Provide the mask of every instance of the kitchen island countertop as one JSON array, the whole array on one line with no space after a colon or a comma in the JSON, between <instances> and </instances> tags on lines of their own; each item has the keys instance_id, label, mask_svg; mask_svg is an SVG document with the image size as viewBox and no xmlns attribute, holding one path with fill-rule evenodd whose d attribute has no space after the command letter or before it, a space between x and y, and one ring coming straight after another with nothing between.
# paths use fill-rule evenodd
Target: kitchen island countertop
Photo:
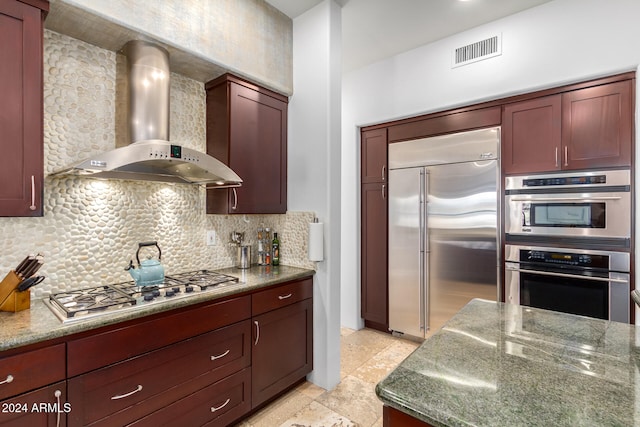
<instances>
[{"instance_id":1,"label":"kitchen island countertop","mask_svg":"<svg viewBox=\"0 0 640 427\"><path fill-rule=\"evenodd\" d=\"M313 276L315 272L311 270L281 265L276 267L266 267L254 266L249 269L242 270L234 267L214 271L239 278L239 282L222 285L213 290L187 298L183 298L152 305L136 307L136 309L124 311L88 319L84 319L64 324L55 316L42 300L32 300L30 309L14 313L0 312L0 352L7 350L90 330L138 318L149 315L235 295L286 282Z\"/></svg>"},{"instance_id":2,"label":"kitchen island countertop","mask_svg":"<svg viewBox=\"0 0 640 427\"><path fill-rule=\"evenodd\" d=\"M640 425L640 355L638 329L631 325L520 306L474 299L376 386L376 393L384 404L435 427L446 426L629 426Z\"/></svg>"}]
</instances>

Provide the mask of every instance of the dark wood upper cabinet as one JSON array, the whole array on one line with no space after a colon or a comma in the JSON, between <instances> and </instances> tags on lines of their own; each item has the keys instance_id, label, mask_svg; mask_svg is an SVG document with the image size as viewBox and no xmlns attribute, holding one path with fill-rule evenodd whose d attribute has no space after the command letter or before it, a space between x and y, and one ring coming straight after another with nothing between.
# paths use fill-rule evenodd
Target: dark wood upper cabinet
<instances>
[{"instance_id":1,"label":"dark wood upper cabinet","mask_svg":"<svg viewBox=\"0 0 640 427\"><path fill-rule=\"evenodd\" d=\"M503 113L502 134L502 166L505 173L513 173L536 172L560 170L562 149L561 144L561 122L562 100L561 95L553 95L505 105Z\"/></svg>"},{"instance_id":2,"label":"dark wood upper cabinet","mask_svg":"<svg viewBox=\"0 0 640 427\"><path fill-rule=\"evenodd\" d=\"M614 82L582 88L552 95L506 104L503 110L502 139L502 167L505 174L528 173L614 167L629 167L631 162L633 103L633 79Z\"/></svg>"},{"instance_id":3,"label":"dark wood upper cabinet","mask_svg":"<svg viewBox=\"0 0 640 427\"><path fill-rule=\"evenodd\" d=\"M632 80L618 82L569 92L562 94L563 113L562 115L563 169L582 169L586 168L627 166L631 166L632 126L633 111L632 106Z\"/></svg>"},{"instance_id":4,"label":"dark wood upper cabinet","mask_svg":"<svg viewBox=\"0 0 640 427\"><path fill-rule=\"evenodd\" d=\"M256 214L285 213L287 206L287 114L288 98L229 74L226 74L206 84L207 112L207 153L228 165L243 179L242 187L231 189L207 189L207 213L226 214Z\"/></svg>"},{"instance_id":5,"label":"dark wood upper cabinet","mask_svg":"<svg viewBox=\"0 0 640 427\"><path fill-rule=\"evenodd\" d=\"M43 216L43 211L43 61L43 21L50 5L45 1L32 1L28 4L20 1L7 0L0 2L0 93L2 97L0 104L0 186L0 216Z\"/></svg>"},{"instance_id":6,"label":"dark wood upper cabinet","mask_svg":"<svg viewBox=\"0 0 640 427\"><path fill-rule=\"evenodd\" d=\"M380 182L384 182L387 178L387 128L377 129L362 132L361 143L361 183Z\"/></svg>"}]
</instances>

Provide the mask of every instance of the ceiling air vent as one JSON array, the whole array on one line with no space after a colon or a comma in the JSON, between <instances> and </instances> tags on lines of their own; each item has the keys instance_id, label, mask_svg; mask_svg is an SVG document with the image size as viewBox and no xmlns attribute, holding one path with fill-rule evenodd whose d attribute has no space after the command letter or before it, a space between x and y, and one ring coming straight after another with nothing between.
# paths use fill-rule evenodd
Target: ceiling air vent
<instances>
[{"instance_id":1,"label":"ceiling air vent","mask_svg":"<svg viewBox=\"0 0 640 427\"><path fill-rule=\"evenodd\" d=\"M500 35L497 35L492 37L454 49L453 54L453 61L452 68L458 67L482 60L501 55L502 53L502 39Z\"/></svg>"}]
</instances>

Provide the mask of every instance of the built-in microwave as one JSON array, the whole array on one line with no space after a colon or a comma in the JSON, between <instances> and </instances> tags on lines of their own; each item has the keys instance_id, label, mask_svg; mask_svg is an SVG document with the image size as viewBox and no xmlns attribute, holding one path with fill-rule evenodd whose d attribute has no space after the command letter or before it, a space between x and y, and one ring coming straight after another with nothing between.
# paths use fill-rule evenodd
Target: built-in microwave
<instances>
[{"instance_id":1,"label":"built-in microwave","mask_svg":"<svg viewBox=\"0 0 640 427\"><path fill-rule=\"evenodd\" d=\"M570 172L548 174L506 177L505 186L505 232L507 237L528 236L569 237L618 239L629 242L631 235L631 194L630 187L631 179L629 170L612 170L608 171Z\"/></svg>"}]
</instances>

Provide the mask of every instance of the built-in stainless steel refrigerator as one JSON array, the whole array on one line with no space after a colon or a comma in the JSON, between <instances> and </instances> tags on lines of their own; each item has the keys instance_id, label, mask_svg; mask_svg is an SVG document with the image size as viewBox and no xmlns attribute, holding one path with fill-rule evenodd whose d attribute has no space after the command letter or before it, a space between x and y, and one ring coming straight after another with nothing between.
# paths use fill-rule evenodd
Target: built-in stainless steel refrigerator
<instances>
[{"instance_id":1,"label":"built-in stainless steel refrigerator","mask_svg":"<svg viewBox=\"0 0 640 427\"><path fill-rule=\"evenodd\" d=\"M389 327L392 331L424 339L429 329L437 330L472 298L499 299L498 207L499 203L499 142L500 128L485 129L389 144L389 159Z\"/></svg>"}]
</instances>

